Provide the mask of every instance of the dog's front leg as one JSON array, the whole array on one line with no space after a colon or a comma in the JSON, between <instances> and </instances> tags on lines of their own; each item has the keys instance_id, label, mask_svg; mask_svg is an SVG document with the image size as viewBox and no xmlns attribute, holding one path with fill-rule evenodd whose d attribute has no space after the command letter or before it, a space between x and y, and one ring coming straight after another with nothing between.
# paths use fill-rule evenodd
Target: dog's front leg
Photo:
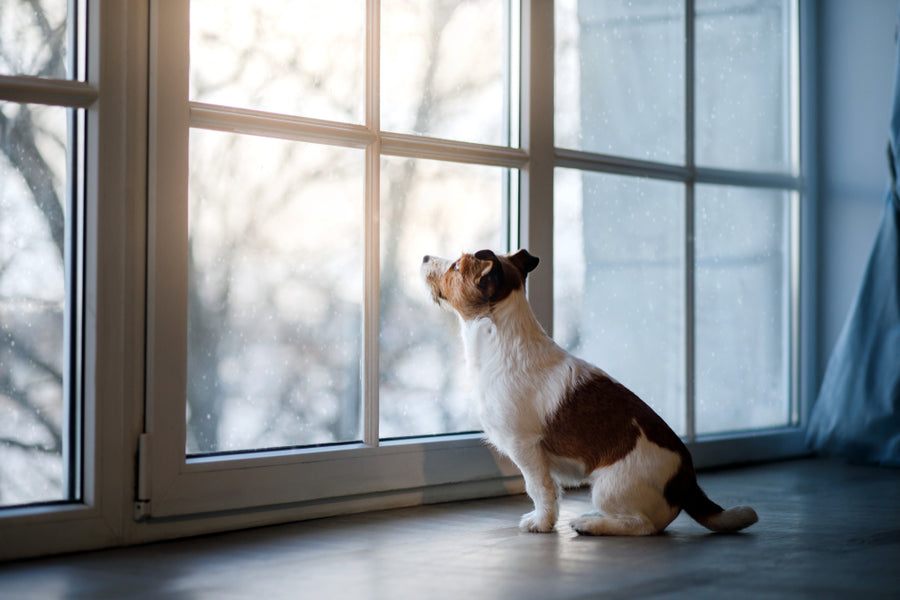
<instances>
[{"instance_id":1,"label":"dog's front leg","mask_svg":"<svg viewBox=\"0 0 900 600\"><path fill-rule=\"evenodd\" d=\"M518 526L523 531L538 533L544 533L552 531L558 516L558 508L560 491L559 487L552 477L549 466L543 452L539 447L517 452L513 459L522 472L525 481L527 493L534 503L534 510L523 515Z\"/></svg>"}]
</instances>

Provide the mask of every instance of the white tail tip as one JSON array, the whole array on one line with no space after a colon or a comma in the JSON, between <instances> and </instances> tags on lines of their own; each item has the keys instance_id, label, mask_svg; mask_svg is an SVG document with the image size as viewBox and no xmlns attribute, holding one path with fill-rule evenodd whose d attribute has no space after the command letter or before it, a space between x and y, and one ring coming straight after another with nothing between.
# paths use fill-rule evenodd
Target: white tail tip
<instances>
[{"instance_id":1,"label":"white tail tip","mask_svg":"<svg viewBox=\"0 0 900 600\"><path fill-rule=\"evenodd\" d=\"M717 532L732 532L741 530L757 522L758 518L757 514L751 507L745 506L738 506L710 516L706 518L702 524L706 527Z\"/></svg>"}]
</instances>

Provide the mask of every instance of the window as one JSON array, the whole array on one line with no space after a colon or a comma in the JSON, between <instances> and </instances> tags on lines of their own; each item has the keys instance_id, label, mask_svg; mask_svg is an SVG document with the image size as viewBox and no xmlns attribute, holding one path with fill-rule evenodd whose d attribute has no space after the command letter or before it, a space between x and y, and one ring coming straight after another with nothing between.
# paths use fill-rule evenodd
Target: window
<instances>
[{"instance_id":1,"label":"window","mask_svg":"<svg viewBox=\"0 0 900 600\"><path fill-rule=\"evenodd\" d=\"M221 2L194 1L157 9L166 44L154 39L161 76L151 84L151 127L158 131L151 181L159 186L152 197L149 313L150 415L141 456L147 465L145 507L151 517L239 508L248 500L232 493L252 465L254 476L271 478L271 489L258 489L249 503L267 504L430 485L435 474L406 466L433 456L482 456L438 476L453 481L484 478L502 486L510 473L481 443L459 374L462 367L453 319L434 308L419 279L418 266L426 253L451 255L473 247L507 248L516 233L518 170L528 158L517 146L513 107L518 107L517 8L507 0L472 0L465 2L233 2L224 11ZM366 479L351 475L367 461L399 474ZM288 472L299 484L276 489ZM323 467L333 471L327 482L318 475ZM428 436L463 433L449 439Z\"/></svg>"},{"instance_id":2,"label":"window","mask_svg":"<svg viewBox=\"0 0 900 600\"><path fill-rule=\"evenodd\" d=\"M603 366L644 398L682 435L693 441L698 436L790 426L798 422L793 355L797 353L795 287L797 273L799 191L803 188L799 161L797 4L782 0L667 2L571 2L556 2L556 144L554 266L554 331L561 344Z\"/></svg>"},{"instance_id":3,"label":"window","mask_svg":"<svg viewBox=\"0 0 900 600\"><path fill-rule=\"evenodd\" d=\"M0 507L76 500L80 498L79 395L80 367L80 271L84 114L81 108L91 101L94 92L79 82L85 77L79 36L80 6L59 1L42 4L0 3L0 88L4 91L0 104L0 366Z\"/></svg>"},{"instance_id":4,"label":"window","mask_svg":"<svg viewBox=\"0 0 900 600\"><path fill-rule=\"evenodd\" d=\"M220 2L191 2L190 89L192 115L204 115L190 132L188 331L188 453L353 442L378 429L378 439L477 429L458 384L459 361L447 338L448 323L429 306L413 264L426 252L456 252L471 245L505 247L509 212L509 170L479 157L472 165L470 148L446 145L445 140L508 146L510 137L510 10L505 0L482 0L459 3L381 2L379 42L366 74L366 2L233 2L223 12ZM377 358L379 387L364 395L361 369L364 337L378 334L378 347L366 345ZM415 144L427 138L444 157L423 161L389 145ZM212 131L249 112L269 133ZM378 322L364 328L364 299L378 297ZM379 254L366 257L366 221L377 219L369 235L381 241ZM365 423L363 406L378 396L378 422ZM479 24L478 43L459 50L472 22ZM307 124L332 133L327 146L302 128ZM381 162L369 166L375 185L366 186L367 153ZM299 118L298 129L280 129L278 119ZM366 269L377 269L381 278L364 286ZM358 123L367 126L365 137L359 130L342 131Z\"/></svg>"},{"instance_id":5,"label":"window","mask_svg":"<svg viewBox=\"0 0 900 600\"><path fill-rule=\"evenodd\" d=\"M543 260L529 279L529 298L539 319L561 344L605 368L648 400L689 443L699 466L802 452L802 397L808 395L801 266L809 258L801 132L800 12L812 4L787 0L624 2L480 0L398 0L42 2L0 1L0 113L5 122L31 114L34 145L53 176L56 204L39 204L26 167L16 166L24 144L0 138L0 358L0 557L132 543L343 512L504 493L523 489L514 466L483 443L461 378L461 350L454 316L435 308L418 277L422 255L526 247ZM64 37L72 71L43 71L54 47L37 34L49 32L57 46ZM41 206L57 206L63 233L55 237Z\"/></svg>"}]
</instances>

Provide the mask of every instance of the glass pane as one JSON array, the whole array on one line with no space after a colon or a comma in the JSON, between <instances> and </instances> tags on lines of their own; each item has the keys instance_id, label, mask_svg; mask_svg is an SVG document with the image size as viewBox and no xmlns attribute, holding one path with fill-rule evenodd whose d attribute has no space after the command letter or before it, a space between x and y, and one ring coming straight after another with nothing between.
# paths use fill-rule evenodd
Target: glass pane
<instances>
[{"instance_id":1,"label":"glass pane","mask_svg":"<svg viewBox=\"0 0 900 600\"><path fill-rule=\"evenodd\" d=\"M381 24L381 126L383 130L497 145L508 145L508 101L505 82L507 57L507 0L383 0Z\"/></svg>"},{"instance_id":2,"label":"glass pane","mask_svg":"<svg viewBox=\"0 0 900 600\"><path fill-rule=\"evenodd\" d=\"M790 99L791 73L789 66L791 20L788 0L696 0L696 162L700 166L768 171L792 171L790 137L792 128Z\"/></svg>"},{"instance_id":3,"label":"glass pane","mask_svg":"<svg viewBox=\"0 0 900 600\"><path fill-rule=\"evenodd\" d=\"M68 51L68 34L67 29L69 0L45 0L41 2L30 2L22 0L0 0L0 74L38 76L48 78L66 79L67 75Z\"/></svg>"},{"instance_id":4,"label":"glass pane","mask_svg":"<svg viewBox=\"0 0 900 600\"><path fill-rule=\"evenodd\" d=\"M464 375L464 361L457 318L454 314L435 305L419 274L422 257L427 254L449 257L486 248L505 250L505 198L504 181L510 174L506 169L422 160L386 157L382 162L380 374L380 434L384 438L480 430Z\"/></svg>"},{"instance_id":5,"label":"glass pane","mask_svg":"<svg viewBox=\"0 0 900 600\"><path fill-rule=\"evenodd\" d=\"M557 146L580 150L672 163L681 163L684 159L684 68L684 3L667 0L620 0L590 1L564 0L556 3L555 137Z\"/></svg>"},{"instance_id":6,"label":"glass pane","mask_svg":"<svg viewBox=\"0 0 900 600\"><path fill-rule=\"evenodd\" d=\"M685 364L684 359L684 189L682 184L557 168L554 186L554 337L561 346L596 365L627 386L658 412L677 433L684 433Z\"/></svg>"},{"instance_id":7,"label":"glass pane","mask_svg":"<svg viewBox=\"0 0 900 600\"><path fill-rule=\"evenodd\" d=\"M190 99L203 102L361 124L364 120L365 78L365 0L255 0L191 0Z\"/></svg>"},{"instance_id":8,"label":"glass pane","mask_svg":"<svg viewBox=\"0 0 900 600\"><path fill-rule=\"evenodd\" d=\"M360 439L363 256L363 201L364 157L362 151L192 129L190 145L190 262L188 332L188 453L197 453L330 443Z\"/></svg>"},{"instance_id":9,"label":"glass pane","mask_svg":"<svg viewBox=\"0 0 900 600\"><path fill-rule=\"evenodd\" d=\"M698 433L713 433L785 425L789 417L789 209L790 194L786 192L698 185L696 193L696 413Z\"/></svg>"},{"instance_id":10,"label":"glass pane","mask_svg":"<svg viewBox=\"0 0 900 600\"><path fill-rule=\"evenodd\" d=\"M67 307L66 249L67 243L67 130L69 119L66 108L0 103L0 129L8 133L0 136L0 506L68 499L68 455L66 389L69 375L64 367L66 335L64 325Z\"/></svg>"}]
</instances>

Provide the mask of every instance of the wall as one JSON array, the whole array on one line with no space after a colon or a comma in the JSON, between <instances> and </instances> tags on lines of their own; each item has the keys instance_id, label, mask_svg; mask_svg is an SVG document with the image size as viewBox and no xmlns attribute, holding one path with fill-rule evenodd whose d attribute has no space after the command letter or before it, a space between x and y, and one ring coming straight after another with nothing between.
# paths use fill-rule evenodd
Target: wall
<instances>
[{"instance_id":1,"label":"wall","mask_svg":"<svg viewBox=\"0 0 900 600\"><path fill-rule=\"evenodd\" d=\"M859 285L881 216L885 186L889 178L886 157L895 54L895 28L898 0L866 0L862 2L843 0L826 0L818 3L817 43L818 47L818 191L818 320L816 390Z\"/></svg>"}]
</instances>

